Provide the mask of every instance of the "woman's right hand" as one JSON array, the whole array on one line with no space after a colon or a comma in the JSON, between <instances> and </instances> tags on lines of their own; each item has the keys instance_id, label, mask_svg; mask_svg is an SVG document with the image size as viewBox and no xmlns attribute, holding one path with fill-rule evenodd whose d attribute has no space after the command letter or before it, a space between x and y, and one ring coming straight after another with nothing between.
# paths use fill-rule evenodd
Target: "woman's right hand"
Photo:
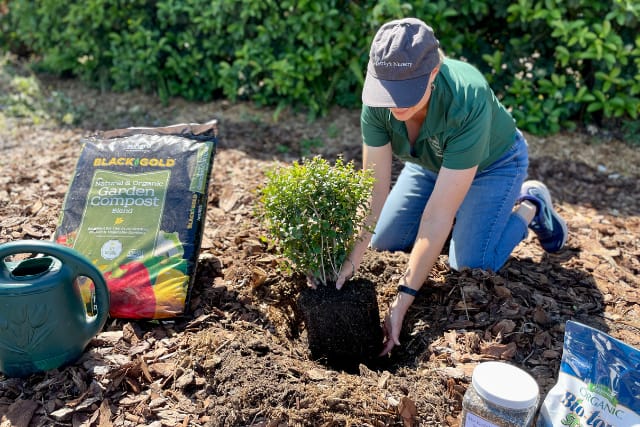
<instances>
[{"instance_id":1,"label":"woman's right hand","mask_svg":"<svg viewBox=\"0 0 640 427\"><path fill-rule=\"evenodd\" d=\"M339 273L338 277L336 281L336 287L339 291L347 280L354 276L356 269L356 267L353 262L348 258L343 264Z\"/></svg>"}]
</instances>

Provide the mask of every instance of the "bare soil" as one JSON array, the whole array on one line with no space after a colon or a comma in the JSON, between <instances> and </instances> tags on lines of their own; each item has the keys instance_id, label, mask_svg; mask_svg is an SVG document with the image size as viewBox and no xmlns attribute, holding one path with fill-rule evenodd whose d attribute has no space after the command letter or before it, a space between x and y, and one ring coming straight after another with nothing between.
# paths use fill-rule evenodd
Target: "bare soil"
<instances>
[{"instance_id":1,"label":"bare soil","mask_svg":"<svg viewBox=\"0 0 640 427\"><path fill-rule=\"evenodd\" d=\"M22 379L0 376L0 426L453 426L458 425L461 402L475 364L488 360L506 360L524 369L536 378L543 397L555 382L562 352L564 323L571 319L596 327L633 346L640 347L640 152L619 141L586 134L565 133L546 138L528 136L531 152L530 177L543 180L550 189L558 209L568 222L570 234L566 249L555 255L544 254L533 235L519 246L499 273L476 270L451 271L443 254L408 315L399 347L375 369L361 366L358 373L338 372L310 359L304 326L294 302L299 292L299 280L280 270L278 254L260 238L265 232L254 214L255 188L263 182L265 169L311 154L360 162L359 112L336 109L315 122L288 110L275 116L273 109L223 101L203 104L172 100L167 106L142 93L101 93L75 82L42 77L43 87L63 93L81 115L80 125L68 127L8 119L0 120L0 242L24 239L50 240L80 151L80 139L97 131L130 126L154 126L219 119L220 141L211 176L206 227L190 304L185 316L167 321L132 321L111 318L75 364ZM407 253L368 253L358 275L375 282L383 316L407 261Z\"/></svg>"}]
</instances>

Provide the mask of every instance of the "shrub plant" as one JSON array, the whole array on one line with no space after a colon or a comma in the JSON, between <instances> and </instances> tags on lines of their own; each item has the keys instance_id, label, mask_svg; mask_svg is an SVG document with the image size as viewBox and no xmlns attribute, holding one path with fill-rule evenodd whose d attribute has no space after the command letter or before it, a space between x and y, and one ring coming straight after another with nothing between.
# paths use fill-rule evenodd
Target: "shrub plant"
<instances>
[{"instance_id":1,"label":"shrub plant","mask_svg":"<svg viewBox=\"0 0 640 427\"><path fill-rule=\"evenodd\" d=\"M6 117L36 125L53 122L59 125L71 125L82 114L82 110L74 106L69 99L60 92L54 91L48 93L44 90L35 75L11 54L4 54L0 53L0 123L4 123Z\"/></svg>"},{"instance_id":2,"label":"shrub plant","mask_svg":"<svg viewBox=\"0 0 640 427\"><path fill-rule=\"evenodd\" d=\"M399 0L325 1L293 0L132 0L124 2L120 0L14 0L0 3L1 46L23 55L31 53L41 69L63 75L77 76L108 89L125 90L137 87L156 92L164 99L175 96L204 101L219 97L250 100L263 105L302 107L312 114L321 114L333 105L358 108L370 41L378 27L386 20L412 15L432 24L447 55L466 59L481 69L504 104L511 109L519 127L535 134L547 134L588 123L620 129L637 129L640 112L640 3L636 0L493 0L411 2Z\"/></svg>"},{"instance_id":3,"label":"shrub plant","mask_svg":"<svg viewBox=\"0 0 640 427\"><path fill-rule=\"evenodd\" d=\"M288 166L269 170L266 174L266 182L259 190L258 206L270 237L288 261L293 271L299 272L324 285L335 281L342 265L355 242L369 208L368 202L373 185L373 178L369 170L356 170L352 161L347 163L339 157L333 166L324 158L317 156Z\"/></svg>"}]
</instances>

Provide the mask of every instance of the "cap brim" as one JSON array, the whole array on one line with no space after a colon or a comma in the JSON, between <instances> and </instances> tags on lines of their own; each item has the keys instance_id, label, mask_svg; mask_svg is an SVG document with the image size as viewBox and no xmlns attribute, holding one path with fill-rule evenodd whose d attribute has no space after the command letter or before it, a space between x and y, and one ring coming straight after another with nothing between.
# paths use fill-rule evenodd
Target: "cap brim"
<instances>
[{"instance_id":1,"label":"cap brim","mask_svg":"<svg viewBox=\"0 0 640 427\"><path fill-rule=\"evenodd\" d=\"M367 71L362 93L362 103L371 107L406 108L414 106L421 100L425 93L429 79L429 74L424 75L413 79L405 80L384 80L378 79Z\"/></svg>"}]
</instances>

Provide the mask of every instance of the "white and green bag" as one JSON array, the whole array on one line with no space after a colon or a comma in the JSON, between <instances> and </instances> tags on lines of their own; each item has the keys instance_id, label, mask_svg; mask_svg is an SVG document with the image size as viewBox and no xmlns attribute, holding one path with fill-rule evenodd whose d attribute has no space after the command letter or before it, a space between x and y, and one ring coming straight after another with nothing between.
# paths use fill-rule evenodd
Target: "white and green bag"
<instances>
[{"instance_id":1,"label":"white and green bag","mask_svg":"<svg viewBox=\"0 0 640 427\"><path fill-rule=\"evenodd\" d=\"M554 427L558 426L577 427L640 427L640 351L594 328L572 321L568 321L565 328L564 346L558 380L543 401L537 420L536 427Z\"/></svg>"}]
</instances>

